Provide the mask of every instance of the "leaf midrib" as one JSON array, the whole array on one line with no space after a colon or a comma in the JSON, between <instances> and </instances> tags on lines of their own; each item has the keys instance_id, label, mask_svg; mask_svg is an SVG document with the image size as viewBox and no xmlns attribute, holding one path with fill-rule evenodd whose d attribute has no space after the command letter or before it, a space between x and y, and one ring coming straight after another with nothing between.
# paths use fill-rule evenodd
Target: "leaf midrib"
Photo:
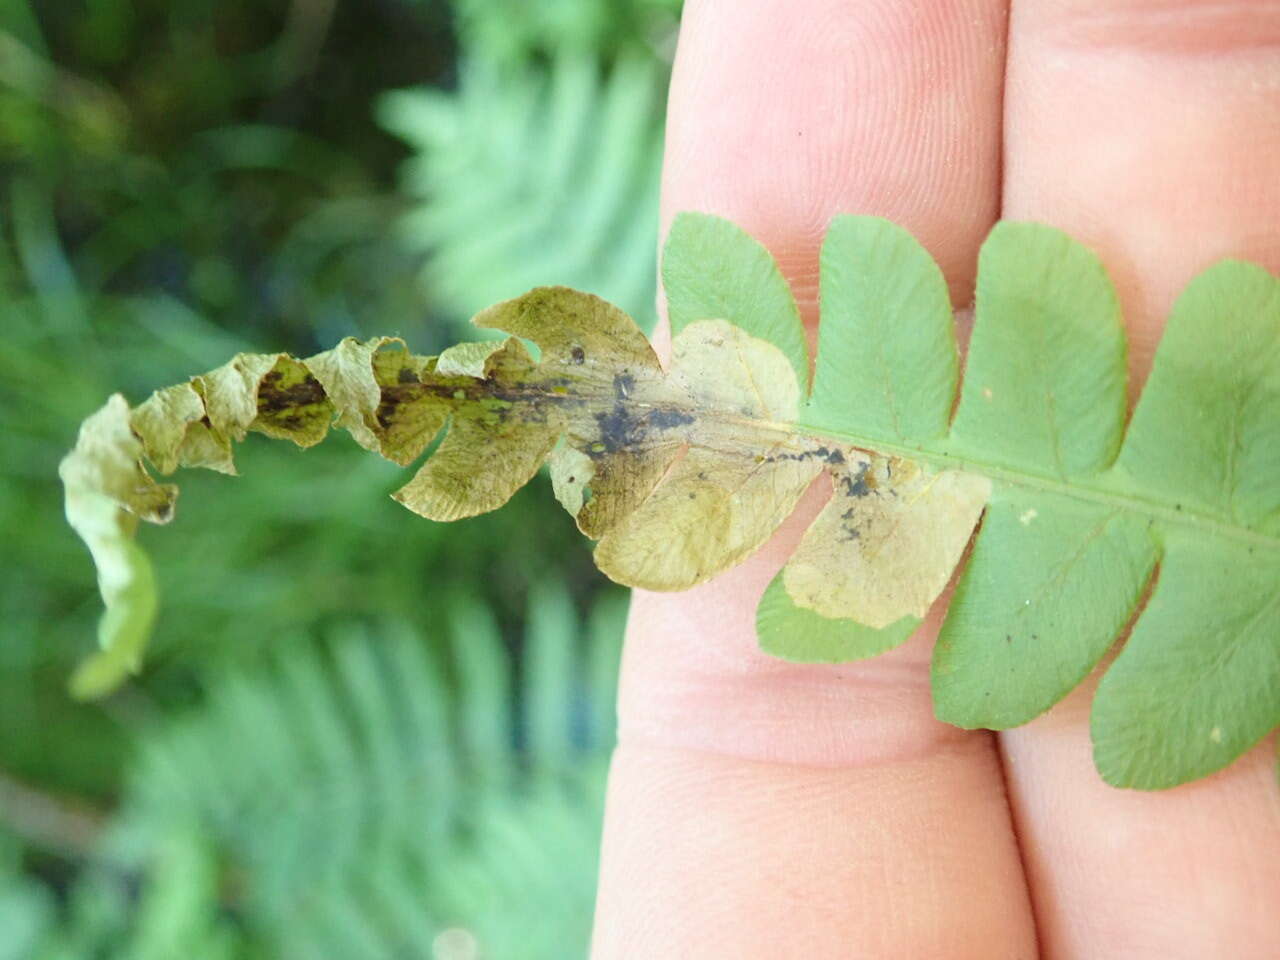
<instances>
[{"instance_id":1,"label":"leaf midrib","mask_svg":"<svg viewBox=\"0 0 1280 960\"><path fill-rule=\"evenodd\" d=\"M928 450L865 437L852 432L812 426L802 422L795 425L795 430L806 435L831 439L868 452L890 454L944 468L959 469L985 476L994 481L1115 509L1125 510L1159 520L1165 524L1209 532L1215 536L1264 549L1280 556L1280 536L1275 536L1225 521L1199 510L1165 503L1107 488L1108 483L1116 483L1119 475L1116 465L1085 481L1063 481L941 450Z\"/></svg>"},{"instance_id":2,"label":"leaf midrib","mask_svg":"<svg viewBox=\"0 0 1280 960\"><path fill-rule=\"evenodd\" d=\"M588 403L606 400L640 408L686 409L702 420L716 420L727 425L740 427L748 434L777 434L837 442L871 454L889 454L946 469L957 469L982 475L1001 483L1145 516L1170 526L1203 531L1217 537L1268 551L1280 562L1280 536L1271 535L1226 521L1196 509L1181 507L1108 488L1108 484L1117 483L1119 474L1116 464L1086 480L1064 481L942 450L929 450L799 421L789 423L746 417L710 406L615 397L610 390L580 390L570 396L558 396L537 387L526 392L553 401L579 400Z\"/></svg>"}]
</instances>

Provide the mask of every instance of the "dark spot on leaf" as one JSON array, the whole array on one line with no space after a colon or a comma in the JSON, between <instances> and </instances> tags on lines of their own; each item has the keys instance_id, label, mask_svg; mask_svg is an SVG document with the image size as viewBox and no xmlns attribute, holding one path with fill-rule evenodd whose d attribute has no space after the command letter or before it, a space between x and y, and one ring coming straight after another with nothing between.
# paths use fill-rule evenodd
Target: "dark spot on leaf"
<instances>
[{"instance_id":1,"label":"dark spot on leaf","mask_svg":"<svg viewBox=\"0 0 1280 960\"><path fill-rule=\"evenodd\" d=\"M616 401L608 412L594 414L600 433L600 442L592 445L591 454L611 453L644 444L652 430L665 430L695 422L695 416L680 410L656 409L639 414L625 403L636 382L631 374L620 374L613 379Z\"/></svg>"},{"instance_id":2,"label":"dark spot on leaf","mask_svg":"<svg viewBox=\"0 0 1280 960\"><path fill-rule=\"evenodd\" d=\"M258 392L257 407L259 416L267 416L287 409L301 407L322 402L327 398L323 389L317 380L309 375L299 382L286 387L280 387L281 375L273 370L262 379Z\"/></svg>"},{"instance_id":3,"label":"dark spot on leaf","mask_svg":"<svg viewBox=\"0 0 1280 960\"><path fill-rule=\"evenodd\" d=\"M616 451L636 441L635 426L622 404L616 404L608 413L598 413L594 414L602 439L590 446L588 453L595 456Z\"/></svg>"},{"instance_id":4,"label":"dark spot on leaf","mask_svg":"<svg viewBox=\"0 0 1280 960\"><path fill-rule=\"evenodd\" d=\"M399 383L403 384L412 383L418 383L419 379L416 373L410 367L402 367L399 372L397 378Z\"/></svg>"},{"instance_id":5,"label":"dark spot on leaf","mask_svg":"<svg viewBox=\"0 0 1280 960\"><path fill-rule=\"evenodd\" d=\"M833 451L823 445L816 448L794 452L780 453L763 458L763 462L771 462L786 461L803 462L818 459L830 464L841 464L845 462L843 454L837 450Z\"/></svg>"},{"instance_id":6,"label":"dark spot on leaf","mask_svg":"<svg viewBox=\"0 0 1280 960\"><path fill-rule=\"evenodd\" d=\"M696 419L693 415L683 411L672 409L654 409L648 414L648 422L657 429L664 430L686 425L693 423Z\"/></svg>"},{"instance_id":7,"label":"dark spot on leaf","mask_svg":"<svg viewBox=\"0 0 1280 960\"><path fill-rule=\"evenodd\" d=\"M846 496L858 498L863 498L871 494L875 489L875 483L874 478L870 476L870 464L862 464L856 477L845 475L840 478Z\"/></svg>"},{"instance_id":8,"label":"dark spot on leaf","mask_svg":"<svg viewBox=\"0 0 1280 960\"><path fill-rule=\"evenodd\" d=\"M580 365L584 363L585 359L585 350L580 346L574 346L571 350L570 355L572 363L576 365Z\"/></svg>"}]
</instances>

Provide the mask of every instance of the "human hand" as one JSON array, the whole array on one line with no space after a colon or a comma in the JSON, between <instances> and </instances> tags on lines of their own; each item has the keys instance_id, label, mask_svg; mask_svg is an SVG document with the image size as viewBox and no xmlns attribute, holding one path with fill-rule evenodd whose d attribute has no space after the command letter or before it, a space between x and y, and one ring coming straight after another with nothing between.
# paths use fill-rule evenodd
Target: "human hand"
<instances>
[{"instance_id":1,"label":"human hand","mask_svg":"<svg viewBox=\"0 0 1280 960\"><path fill-rule=\"evenodd\" d=\"M619 745L611 778L594 951L598 960L621 958L1197 958L1280 958L1280 799L1269 742L1214 778L1149 795L1106 787L1092 768L1087 717L1091 683L1030 725L998 735L954 729L933 719L927 667L940 609L905 647L874 660L835 667L794 665L767 658L755 648L754 604L820 504L810 495L797 517L747 564L687 594L634 596L620 695ZM1280 269L1280 5L1269 1L1045 0L968 0L692 0L687 4L670 104L663 223L683 209L730 216L774 251L810 324L816 323L817 247L832 215L881 214L909 228L939 260L958 308L971 302L977 247L997 217L1051 222L1099 251L1118 288L1128 324L1134 392L1146 373L1172 298L1197 270L1232 255Z\"/></svg>"}]
</instances>

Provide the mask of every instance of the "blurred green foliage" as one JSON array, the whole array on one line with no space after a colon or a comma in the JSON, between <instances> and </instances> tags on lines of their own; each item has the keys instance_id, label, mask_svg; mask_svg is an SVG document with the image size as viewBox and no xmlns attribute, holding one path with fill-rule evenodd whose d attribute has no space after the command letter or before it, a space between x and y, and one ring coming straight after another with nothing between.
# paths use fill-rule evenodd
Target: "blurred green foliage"
<instances>
[{"instance_id":1,"label":"blurred green foliage","mask_svg":"<svg viewBox=\"0 0 1280 960\"><path fill-rule=\"evenodd\" d=\"M549 66L499 70L486 62L466 64L457 92L419 90L390 93L379 102L382 121L419 151L403 177L404 189L422 202L398 224L406 247L427 253L422 278L434 304L446 314L465 315L549 281L601 294L628 311L646 328L652 327L656 268L654 248L661 140L652 118L660 113L666 66L652 58L630 54L618 60L605 75L595 57L559 52Z\"/></svg>"},{"instance_id":2,"label":"blurred green foliage","mask_svg":"<svg viewBox=\"0 0 1280 960\"><path fill-rule=\"evenodd\" d=\"M670 0L258 0L10 0L0 4L0 812L0 958L565 958L585 952L624 597L595 576L585 545L541 482L524 489L504 511L453 526L423 523L387 499L405 474L338 437L307 453L252 437L237 456L246 479L185 475L178 519L162 533L144 531L164 592L153 657L138 682L103 704L72 704L64 690L69 671L91 642L99 606L88 556L63 523L55 469L80 420L117 389L136 403L154 389L215 366L240 349L314 352L349 334L401 333L416 351L439 350L473 311L538 283L571 283L628 305L643 322L651 312L663 93L679 4Z\"/></svg>"}]
</instances>

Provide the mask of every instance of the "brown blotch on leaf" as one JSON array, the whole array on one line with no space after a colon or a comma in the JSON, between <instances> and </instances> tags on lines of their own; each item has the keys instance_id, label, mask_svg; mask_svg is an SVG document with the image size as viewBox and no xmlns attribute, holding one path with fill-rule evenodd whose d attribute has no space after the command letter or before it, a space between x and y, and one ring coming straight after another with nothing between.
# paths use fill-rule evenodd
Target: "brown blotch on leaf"
<instances>
[{"instance_id":1,"label":"brown blotch on leaf","mask_svg":"<svg viewBox=\"0 0 1280 960\"><path fill-rule=\"evenodd\" d=\"M326 400L326 395L320 383L313 377L309 375L304 379L287 387L281 387L282 373L274 369L264 376L259 387L257 401L258 416L268 416L289 410L320 403Z\"/></svg>"}]
</instances>

